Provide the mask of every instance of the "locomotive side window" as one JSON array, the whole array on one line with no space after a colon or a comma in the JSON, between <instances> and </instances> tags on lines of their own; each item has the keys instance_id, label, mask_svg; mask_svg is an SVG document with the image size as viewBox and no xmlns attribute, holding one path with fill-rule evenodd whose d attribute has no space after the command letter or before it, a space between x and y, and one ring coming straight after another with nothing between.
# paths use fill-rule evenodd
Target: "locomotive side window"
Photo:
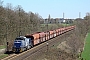
<instances>
[{"instance_id":1,"label":"locomotive side window","mask_svg":"<svg viewBox=\"0 0 90 60\"><path fill-rule=\"evenodd\" d=\"M23 38L17 38L14 40L26 40Z\"/></svg>"}]
</instances>

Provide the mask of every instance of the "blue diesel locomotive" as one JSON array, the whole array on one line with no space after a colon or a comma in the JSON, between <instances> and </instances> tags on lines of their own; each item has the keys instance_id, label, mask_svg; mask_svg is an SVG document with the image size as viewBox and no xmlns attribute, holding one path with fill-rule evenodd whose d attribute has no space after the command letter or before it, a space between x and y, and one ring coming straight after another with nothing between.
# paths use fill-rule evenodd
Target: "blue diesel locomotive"
<instances>
[{"instance_id":1,"label":"blue diesel locomotive","mask_svg":"<svg viewBox=\"0 0 90 60\"><path fill-rule=\"evenodd\" d=\"M31 48L32 47L33 47L32 39L31 38L27 38L23 36L19 36L21 37L17 37L14 42L13 48L13 52L22 52L26 50Z\"/></svg>"}]
</instances>

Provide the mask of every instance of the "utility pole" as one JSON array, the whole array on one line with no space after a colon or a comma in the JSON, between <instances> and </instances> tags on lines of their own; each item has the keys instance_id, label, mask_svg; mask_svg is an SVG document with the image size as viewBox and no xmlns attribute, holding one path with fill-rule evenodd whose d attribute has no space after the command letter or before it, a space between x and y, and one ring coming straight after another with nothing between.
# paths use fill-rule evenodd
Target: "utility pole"
<instances>
[{"instance_id":1,"label":"utility pole","mask_svg":"<svg viewBox=\"0 0 90 60\"><path fill-rule=\"evenodd\" d=\"M9 19L7 22L6 20L6 40L7 48L6 46L7 52L8 54L9 51L9 46L8 35L9 34L8 29L10 26L8 23ZM7 13L7 18L10 18L9 13L9 8L8 6ZM6 19L6 18L5 17L5 19ZM10 22L9 21L9 23L10 23Z\"/></svg>"},{"instance_id":2,"label":"utility pole","mask_svg":"<svg viewBox=\"0 0 90 60\"><path fill-rule=\"evenodd\" d=\"M48 18L47 20L47 31L48 29Z\"/></svg>"},{"instance_id":3,"label":"utility pole","mask_svg":"<svg viewBox=\"0 0 90 60\"><path fill-rule=\"evenodd\" d=\"M79 18L81 18L81 12L79 12Z\"/></svg>"},{"instance_id":4,"label":"utility pole","mask_svg":"<svg viewBox=\"0 0 90 60\"><path fill-rule=\"evenodd\" d=\"M20 23L19 30L19 36L21 36L21 21L20 10L20 6L19 9L19 16L20 20L18 21L20 22L19 25Z\"/></svg>"},{"instance_id":5,"label":"utility pole","mask_svg":"<svg viewBox=\"0 0 90 60\"><path fill-rule=\"evenodd\" d=\"M63 11L63 18L64 24L66 22L64 18L65 17L65 13ZM65 26L64 25L64 27L65 27Z\"/></svg>"},{"instance_id":6,"label":"utility pole","mask_svg":"<svg viewBox=\"0 0 90 60\"><path fill-rule=\"evenodd\" d=\"M8 22L5 17L6 23L6 48L8 53L9 51L9 45L8 36L9 32L8 34L8 29L10 26L8 23ZM6 12L8 12L6 14L8 19L9 17L9 7Z\"/></svg>"},{"instance_id":7,"label":"utility pole","mask_svg":"<svg viewBox=\"0 0 90 60\"><path fill-rule=\"evenodd\" d=\"M50 20L50 13L47 20L47 31L48 29L48 23Z\"/></svg>"},{"instance_id":8,"label":"utility pole","mask_svg":"<svg viewBox=\"0 0 90 60\"><path fill-rule=\"evenodd\" d=\"M64 11L63 13L63 20L64 18Z\"/></svg>"},{"instance_id":9,"label":"utility pole","mask_svg":"<svg viewBox=\"0 0 90 60\"><path fill-rule=\"evenodd\" d=\"M6 51L8 52L9 51L8 48L8 43L7 36L8 32L7 34L8 28L7 20L6 22ZM4 19L6 20L6 18Z\"/></svg>"},{"instance_id":10,"label":"utility pole","mask_svg":"<svg viewBox=\"0 0 90 60\"><path fill-rule=\"evenodd\" d=\"M66 25L64 27L66 29L67 24L66 23L66 20L64 19L65 17L65 13L63 11L63 20L65 20L65 23ZM65 41L66 39L66 34L65 36ZM65 32L67 31L63 31Z\"/></svg>"},{"instance_id":11,"label":"utility pole","mask_svg":"<svg viewBox=\"0 0 90 60\"><path fill-rule=\"evenodd\" d=\"M63 13L63 23L64 21L64 11Z\"/></svg>"},{"instance_id":12,"label":"utility pole","mask_svg":"<svg viewBox=\"0 0 90 60\"><path fill-rule=\"evenodd\" d=\"M63 11L63 20L65 24L66 22L66 21L64 17L65 17L65 13ZM64 25L64 27L65 27L65 26Z\"/></svg>"}]
</instances>

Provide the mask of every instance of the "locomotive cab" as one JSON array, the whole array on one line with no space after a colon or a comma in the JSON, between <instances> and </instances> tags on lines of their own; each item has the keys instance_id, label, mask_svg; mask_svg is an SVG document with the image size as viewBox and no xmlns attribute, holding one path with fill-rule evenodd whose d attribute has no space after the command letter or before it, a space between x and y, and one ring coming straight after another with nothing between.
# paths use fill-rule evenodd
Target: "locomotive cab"
<instances>
[{"instance_id":1,"label":"locomotive cab","mask_svg":"<svg viewBox=\"0 0 90 60\"><path fill-rule=\"evenodd\" d=\"M34 40L33 42L34 38L33 36L27 36L29 35L25 36L28 40L29 39L30 48L31 47L35 46L34 45Z\"/></svg>"}]
</instances>

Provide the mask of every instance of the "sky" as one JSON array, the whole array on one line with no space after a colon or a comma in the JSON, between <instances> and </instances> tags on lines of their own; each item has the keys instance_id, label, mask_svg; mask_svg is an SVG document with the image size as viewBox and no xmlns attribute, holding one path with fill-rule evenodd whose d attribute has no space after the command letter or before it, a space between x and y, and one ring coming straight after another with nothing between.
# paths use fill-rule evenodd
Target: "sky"
<instances>
[{"instance_id":1,"label":"sky","mask_svg":"<svg viewBox=\"0 0 90 60\"><path fill-rule=\"evenodd\" d=\"M3 3L6 7L7 3L11 3L13 7L20 5L21 5L24 10L24 11L29 12L30 11L36 13L37 13L41 16L43 17L41 18L48 18L48 17L50 13L51 18L63 18L63 12L64 14L64 18L78 18L79 16L79 12L81 12L81 18L85 17L86 13L89 12L90 12L90 0L0 0L5 2L3 2Z\"/></svg>"}]
</instances>

